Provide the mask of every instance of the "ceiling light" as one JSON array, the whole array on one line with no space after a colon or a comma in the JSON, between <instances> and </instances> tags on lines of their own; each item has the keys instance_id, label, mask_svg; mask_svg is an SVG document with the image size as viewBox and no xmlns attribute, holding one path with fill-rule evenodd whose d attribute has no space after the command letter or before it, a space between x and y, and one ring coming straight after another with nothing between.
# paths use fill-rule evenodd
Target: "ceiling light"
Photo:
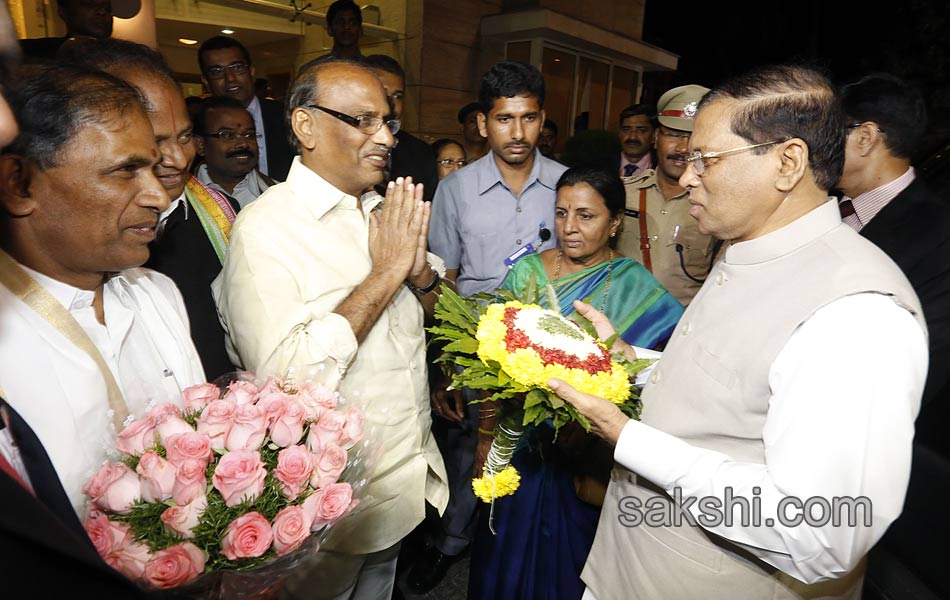
<instances>
[{"instance_id":1,"label":"ceiling light","mask_svg":"<svg viewBox=\"0 0 950 600\"><path fill-rule=\"evenodd\" d=\"M197 40L185 38L178 38L179 42L185 45L193 45L198 43Z\"/></svg>"},{"instance_id":2,"label":"ceiling light","mask_svg":"<svg viewBox=\"0 0 950 600\"><path fill-rule=\"evenodd\" d=\"M232 29L226 28L224 29L222 29L221 32L222 33L226 35L231 35L235 33L236 32Z\"/></svg>"}]
</instances>

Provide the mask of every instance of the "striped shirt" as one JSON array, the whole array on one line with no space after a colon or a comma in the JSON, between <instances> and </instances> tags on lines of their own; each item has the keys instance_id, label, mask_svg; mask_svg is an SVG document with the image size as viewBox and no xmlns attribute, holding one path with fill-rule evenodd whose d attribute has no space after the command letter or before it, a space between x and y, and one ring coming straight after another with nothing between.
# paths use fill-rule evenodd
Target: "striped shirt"
<instances>
[{"instance_id":1,"label":"striped shirt","mask_svg":"<svg viewBox=\"0 0 950 600\"><path fill-rule=\"evenodd\" d=\"M909 167L905 173L893 181L863 193L852 199L846 196L842 198L842 202L850 200L854 208L854 214L843 217L842 221L858 232L865 226L892 200L911 184L915 178L915 171L913 167Z\"/></svg>"}]
</instances>

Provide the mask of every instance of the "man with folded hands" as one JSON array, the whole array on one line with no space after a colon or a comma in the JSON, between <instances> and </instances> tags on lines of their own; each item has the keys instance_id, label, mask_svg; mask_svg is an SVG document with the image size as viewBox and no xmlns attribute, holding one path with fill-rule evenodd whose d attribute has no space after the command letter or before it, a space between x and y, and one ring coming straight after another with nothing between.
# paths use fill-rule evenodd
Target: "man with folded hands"
<instances>
[{"instance_id":1,"label":"man with folded hands","mask_svg":"<svg viewBox=\"0 0 950 600\"><path fill-rule=\"evenodd\" d=\"M400 178L387 186L385 203L372 189L381 182L398 127L379 78L363 64L345 59L324 58L304 65L288 94L289 119L300 154L293 162L286 182L270 188L238 215L225 267L213 286L216 302L229 337L232 360L258 375L284 375L289 368L319 365L329 379L342 379L339 390L346 397L366 399L366 422L377 425L381 450L370 472L359 511L335 525L314 566L298 568L287 585L287 598L390 599L400 543L423 519L426 501L443 511L448 495L444 465L430 431L423 312L431 312L444 264L425 250L430 205L422 200L422 188Z\"/></svg>"}]
</instances>

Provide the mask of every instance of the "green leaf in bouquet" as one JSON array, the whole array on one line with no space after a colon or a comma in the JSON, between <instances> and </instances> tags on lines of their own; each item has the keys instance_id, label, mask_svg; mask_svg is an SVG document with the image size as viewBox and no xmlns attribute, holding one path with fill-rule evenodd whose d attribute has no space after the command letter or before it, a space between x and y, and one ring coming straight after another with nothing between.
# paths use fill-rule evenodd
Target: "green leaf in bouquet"
<instances>
[{"instance_id":1,"label":"green leaf in bouquet","mask_svg":"<svg viewBox=\"0 0 950 600\"><path fill-rule=\"evenodd\" d=\"M527 393L524 404L525 409L544 403L547 399L547 396L543 390L538 389L534 389Z\"/></svg>"},{"instance_id":2,"label":"green leaf in bouquet","mask_svg":"<svg viewBox=\"0 0 950 600\"><path fill-rule=\"evenodd\" d=\"M506 386L512 381L510 376L503 370L499 370L497 377L499 386Z\"/></svg>"},{"instance_id":3,"label":"green leaf in bouquet","mask_svg":"<svg viewBox=\"0 0 950 600\"><path fill-rule=\"evenodd\" d=\"M559 409L555 411L554 419L555 437L560 429L562 427L572 420L571 414L566 410Z\"/></svg>"},{"instance_id":4,"label":"green leaf in bouquet","mask_svg":"<svg viewBox=\"0 0 950 600\"><path fill-rule=\"evenodd\" d=\"M531 273L527 281L524 289L521 295L520 301L527 304L537 304L539 299L539 293L537 279L535 274Z\"/></svg>"},{"instance_id":5,"label":"green leaf in bouquet","mask_svg":"<svg viewBox=\"0 0 950 600\"><path fill-rule=\"evenodd\" d=\"M498 377L494 373L490 373L474 378L466 380L465 386L474 389L490 389L498 387Z\"/></svg>"},{"instance_id":6,"label":"green leaf in bouquet","mask_svg":"<svg viewBox=\"0 0 950 600\"><path fill-rule=\"evenodd\" d=\"M453 327L449 327L431 326L427 331L433 334L433 338L431 338L430 343L440 340L455 340L472 336L467 331Z\"/></svg>"},{"instance_id":7,"label":"green leaf in bouquet","mask_svg":"<svg viewBox=\"0 0 950 600\"><path fill-rule=\"evenodd\" d=\"M522 421L522 426L534 425L538 425L548 418L550 411L544 404L535 404L529 407L526 407Z\"/></svg>"},{"instance_id":8,"label":"green leaf in bouquet","mask_svg":"<svg viewBox=\"0 0 950 600\"><path fill-rule=\"evenodd\" d=\"M571 420L578 423L583 427L586 432L590 433L590 424L586 417L577 411L575 407L569 403L565 403L564 408L570 416Z\"/></svg>"},{"instance_id":9,"label":"green leaf in bouquet","mask_svg":"<svg viewBox=\"0 0 950 600\"><path fill-rule=\"evenodd\" d=\"M559 307L560 303L556 292L553 286L549 282L544 289L547 297L548 307Z\"/></svg>"},{"instance_id":10,"label":"green leaf in bouquet","mask_svg":"<svg viewBox=\"0 0 950 600\"><path fill-rule=\"evenodd\" d=\"M466 354L475 355L478 349L478 341L472 337L467 337L463 338L457 339L448 344L442 349L446 353L458 352Z\"/></svg>"}]
</instances>

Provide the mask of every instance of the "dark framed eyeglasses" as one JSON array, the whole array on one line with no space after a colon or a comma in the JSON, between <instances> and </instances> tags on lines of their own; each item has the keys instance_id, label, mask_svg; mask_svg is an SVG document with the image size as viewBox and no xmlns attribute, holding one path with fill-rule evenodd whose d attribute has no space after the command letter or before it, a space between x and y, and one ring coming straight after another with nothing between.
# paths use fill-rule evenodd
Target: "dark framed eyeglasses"
<instances>
[{"instance_id":1,"label":"dark framed eyeglasses","mask_svg":"<svg viewBox=\"0 0 950 600\"><path fill-rule=\"evenodd\" d=\"M210 79L216 80L224 78L226 73L228 71L233 75L240 75L248 72L250 65L245 61L239 61L223 66L219 66L217 65L209 67L205 70L205 75Z\"/></svg>"},{"instance_id":2,"label":"dark framed eyeglasses","mask_svg":"<svg viewBox=\"0 0 950 600\"><path fill-rule=\"evenodd\" d=\"M438 164L444 167L448 167L453 166L456 168L460 168L464 167L468 162L464 159L457 159L445 158L447 159L437 160Z\"/></svg>"},{"instance_id":3,"label":"dark framed eyeglasses","mask_svg":"<svg viewBox=\"0 0 950 600\"><path fill-rule=\"evenodd\" d=\"M362 115L356 117L331 109L318 105L306 105L306 108L322 111L351 126L358 129L360 132L370 136L376 134L384 124L389 128L391 134L394 135L399 131L401 124L400 119L385 119L378 117Z\"/></svg>"},{"instance_id":4,"label":"dark framed eyeglasses","mask_svg":"<svg viewBox=\"0 0 950 600\"><path fill-rule=\"evenodd\" d=\"M214 133L205 133L199 134L203 137L210 137L225 141L232 141L238 138L242 138L249 141L258 139L259 135L256 131L251 130L240 133L233 130L224 130Z\"/></svg>"},{"instance_id":5,"label":"dark framed eyeglasses","mask_svg":"<svg viewBox=\"0 0 950 600\"><path fill-rule=\"evenodd\" d=\"M848 131L855 129L863 125L865 123L861 122L856 122L846 125L845 129ZM885 133L878 125L877 129L878 133Z\"/></svg>"}]
</instances>

